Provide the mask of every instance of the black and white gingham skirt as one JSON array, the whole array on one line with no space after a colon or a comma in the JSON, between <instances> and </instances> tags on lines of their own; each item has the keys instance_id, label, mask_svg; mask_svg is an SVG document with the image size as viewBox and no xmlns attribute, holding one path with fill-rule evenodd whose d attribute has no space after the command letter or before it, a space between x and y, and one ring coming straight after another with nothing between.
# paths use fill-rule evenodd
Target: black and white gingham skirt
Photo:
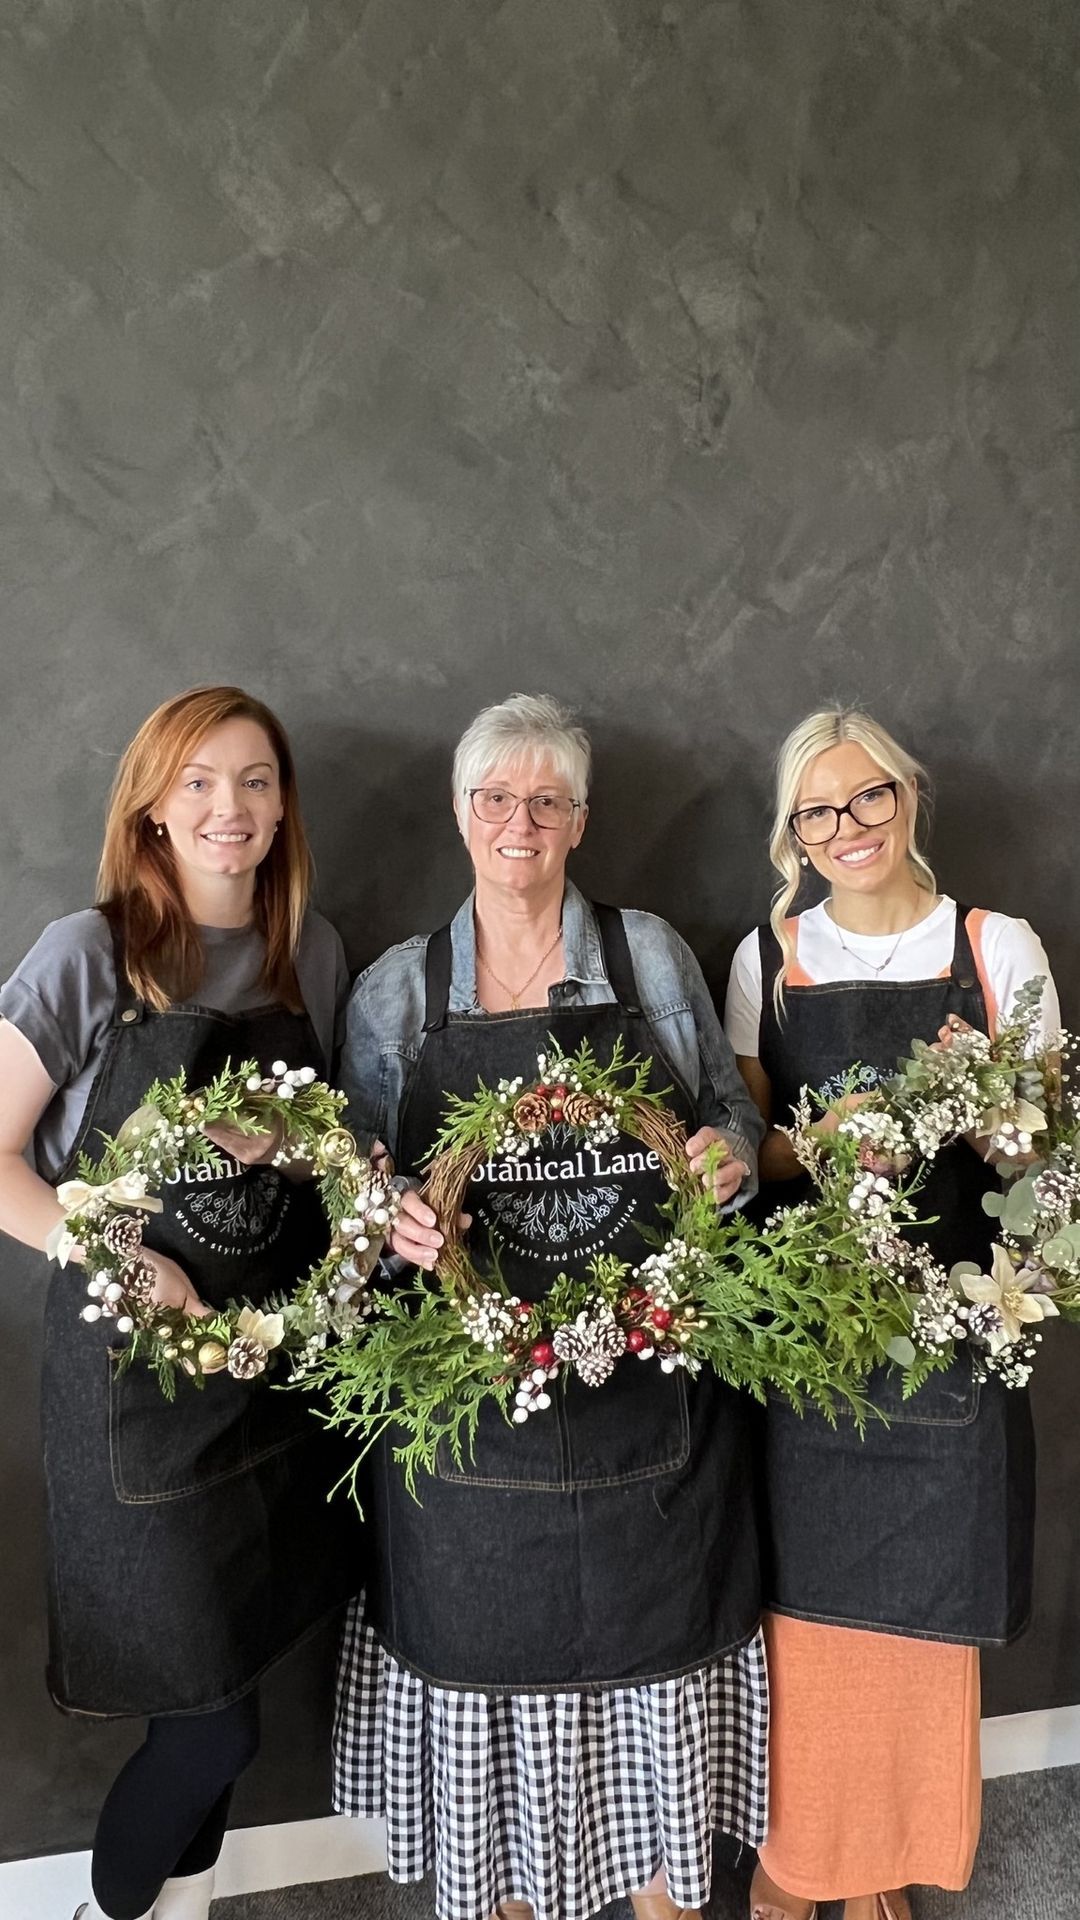
<instances>
[{"instance_id":1,"label":"black and white gingham skirt","mask_svg":"<svg viewBox=\"0 0 1080 1920\"><path fill-rule=\"evenodd\" d=\"M643 1888L663 1865L671 1899L683 1908L701 1909L710 1892L712 1833L719 1828L756 1847L766 1830L768 1701L764 1648L760 1633L732 1654L676 1679L603 1691L505 1695L438 1688L403 1668L376 1640L356 1602L350 1610L342 1645L334 1735L334 1805L348 1816L386 1819L389 1875L406 1883L434 1872L436 1920L488 1920L499 1900L526 1900L539 1920L587 1920L609 1902Z\"/></svg>"}]
</instances>

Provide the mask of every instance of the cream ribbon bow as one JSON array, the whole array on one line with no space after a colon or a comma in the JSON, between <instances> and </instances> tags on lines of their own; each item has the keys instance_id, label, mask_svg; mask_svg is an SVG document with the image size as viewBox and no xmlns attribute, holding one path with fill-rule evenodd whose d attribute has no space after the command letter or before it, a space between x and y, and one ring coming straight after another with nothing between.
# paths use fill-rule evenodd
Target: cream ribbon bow
<instances>
[{"instance_id":1,"label":"cream ribbon bow","mask_svg":"<svg viewBox=\"0 0 1080 1920\"><path fill-rule=\"evenodd\" d=\"M147 1194L147 1176L140 1172L128 1172L100 1185L77 1179L63 1182L55 1190L64 1217L50 1233L45 1247L46 1255L64 1267L78 1243L77 1237L69 1231L67 1222L92 1206L96 1213L102 1203L136 1209L149 1213L160 1213L163 1209L163 1201Z\"/></svg>"}]
</instances>

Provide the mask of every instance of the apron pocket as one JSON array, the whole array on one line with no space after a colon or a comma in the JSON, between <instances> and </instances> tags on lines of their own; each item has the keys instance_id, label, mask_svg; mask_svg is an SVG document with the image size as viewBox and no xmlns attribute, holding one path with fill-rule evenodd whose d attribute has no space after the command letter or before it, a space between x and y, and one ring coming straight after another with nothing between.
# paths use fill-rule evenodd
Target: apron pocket
<instances>
[{"instance_id":1,"label":"apron pocket","mask_svg":"<svg viewBox=\"0 0 1080 1920\"><path fill-rule=\"evenodd\" d=\"M668 1476L686 1466L690 1450L690 1427L684 1370L666 1376L655 1363L625 1358L600 1388L587 1387L574 1375L551 1384L552 1407L518 1426L506 1421L492 1404L482 1408L472 1458L466 1452L459 1467L445 1441L440 1447L435 1470L438 1478L458 1484L563 1493L629 1484Z\"/></svg>"},{"instance_id":2,"label":"apron pocket","mask_svg":"<svg viewBox=\"0 0 1080 1920\"><path fill-rule=\"evenodd\" d=\"M903 1395L903 1370L892 1366L876 1369L869 1379L870 1396L890 1425L934 1427L966 1427L974 1422L979 1413L981 1386L974 1373L970 1355L962 1350L947 1369L930 1375L922 1387L905 1399Z\"/></svg>"},{"instance_id":3,"label":"apron pocket","mask_svg":"<svg viewBox=\"0 0 1080 1920\"><path fill-rule=\"evenodd\" d=\"M226 1374L210 1375L201 1390L178 1385L177 1402L166 1402L151 1368L138 1362L120 1371L115 1350L109 1354L109 1451L114 1492L121 1505L153 1504L192 1496L243 1472L312 1434L308 1405L297 1396L276 1393L264 1382L238 1382Z\"/></svg>"}]
</instances>

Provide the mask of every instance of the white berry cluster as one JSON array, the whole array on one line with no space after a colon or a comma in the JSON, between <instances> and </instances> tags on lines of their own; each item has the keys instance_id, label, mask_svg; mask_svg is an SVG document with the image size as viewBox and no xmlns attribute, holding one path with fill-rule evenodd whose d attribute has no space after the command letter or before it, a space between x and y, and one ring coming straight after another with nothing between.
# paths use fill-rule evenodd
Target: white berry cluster
<instances>
[{"instance_id":1,"label":"white berry cluster","mask_svg":"<svg viewBox=\"0 0 1080 1920\"><path fill-rule=\"evenodd\" d=\"M632 1272L632 1278L647 1289L654 1306L672 1308L688 1293L693 1293L710 1269L708 1259L700 1248L692 1248L682 1239L674 1238L661 1250L651 1254Z\"/></svg>"},{"instance_id":2,"label":"white berry cluster","mask_svg":"<svg viewBox=\"0 0 1080 1920\"><path fill-rule=\"evenodd\" d=\"M990 1146L1009 1159L1031 1151L1033 1139L1032 1133L1005 1119L990 1136Z\"/></svg>"},{"instance_id":3,"label":"white berry cluster","mask_svg":"<svg viewBox=\"0 0 1080 1920\"><path fill-rule=\"evenodd\" d=\"M547 1368L536 1366L520 1381L515 1394L514 1405L511 1417L515 1424L523 1424L534 1413L548 1410L551 1405L551 1397L548 1391L549 1383L557 1377L559 1369L557 1364Z\"/></svg>"},{"instance_id":4,"label":"white berry cluster","mask_svg":"<svg viewBox=\"0 0 1080 1920\"><path fill-rule=\"evenodd\" d=\"M521 1303L517 1296L507 1296L492 1289L488 1289L471 1295L459 1308L464 1328L470 1337L489 1352L496 1352L514 1328Z\"/></svg>"},{"instance_id":5,"label":"white berry cluster","mask_svg":"<svg viewBox=\"0 0 1080 1920\"><path fill-rule=\"evenodd\" d=\"M250 1093L260 1093L275 1096L286 1101L294 1098L298 1089L313 1084L317 1076L314 1069L309 1066L291 1070L283 1060L273 1062L268 1076L250 1075L245 1082L245 1090Z\"/></svg>"},{"instance_id":6,"label":"white berry cluster","mask_svg":"<svg viewBox=\"0 0 1080 1920\"><path fill-rule=\"evenodd\" d=\"M981 1109L979 1102L954 1091L928 1102L910 1116L911 1135L916 1148L925 1158L933 1158L946 1142L971 1129L975 1124Z\"/></svg>"},{"instance_id":7,"label":"white berry cluster","mask_svg":"<svg viewBox=\"0 0 1080 1920\"><path fill-rule=\"evenodd\" d=\"M507 1157L523 1157L538 1141L538 1136L530 1136L521 1132L507 1111L504 1128L497 1136L494 1143L494 1153ZM500 1079L495 1089L499 1107L510 1110L524 1086L523 1076L517 1076L512 1079Z\"/></svg>"},{"instance_id":8,"label":"white berry cluster","mask_svg":"<svg viewBox=\"0 0 1080 1920\"><path fill-rule=\"evenodd\" d=\"M864 1214L871 1218L882 1215L889 1211L895 1190L887 1178L868 1171L861 1174L852 1187L847 1203L849 1210L857 1214Z\"/></svg>"},{"instance_id":9,"label":"white berry cluster","mask_svg":"<svg viewBox=\"0 0 1080 1920\"><path fill-rule=\"evenodd\" d=\"M1041 1333L1033 1332L994 1353L979 1353L981 1376L991 1371L998 1376L1006 1387L1013 1389L1026 1387L1030 1379L1037 1350L1042 1338Z\"/></svg>"},{"instance_id":10,"label":"white berry cluster","mask_svg":"<svg viewBox=\"0 0 1080 1920\"><path fill-rule=\"evenodd\" d=\"M915 1303L912 1314L911 1337L915 1345L929 1352L934 1352L954 1341L966 1338L968 1331L967 1321L969 1309L962 1306L950 1288L942 1295L926 1295ZM999 1315L994 1320L999 1323Z\"/></svg>"},{"instance_id":11,"label":"white berry cluster","mask_svg":"<svg viewBox=\"0 0 1080 1920\"><path fill-rule=\"evenodd\" d=\"M839 1124L838 1132L868 1143L883 1155L898 1156L909 1150L910 1144L902 1123L891 1114L869 1106L863 1106L849 1111Z\"/></svg>"}]
</instances>

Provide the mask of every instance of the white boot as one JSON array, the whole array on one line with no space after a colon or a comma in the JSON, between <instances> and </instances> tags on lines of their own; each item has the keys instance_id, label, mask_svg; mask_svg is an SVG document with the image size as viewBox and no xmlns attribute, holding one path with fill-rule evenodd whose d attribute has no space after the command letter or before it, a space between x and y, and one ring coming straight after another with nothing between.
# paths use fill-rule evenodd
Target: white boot
<instances>
[{"instance_id":1,"label":"white boot","mask_svg":"<svg viewBox=\"0 0 1080 1920\"><path fill-rule=\"evenodd\" d=\"M166 1880L153 1907L153 1920L209 1920L216 1869L212 1866L200 1873Z\"/></svg>"}]
</instances>

